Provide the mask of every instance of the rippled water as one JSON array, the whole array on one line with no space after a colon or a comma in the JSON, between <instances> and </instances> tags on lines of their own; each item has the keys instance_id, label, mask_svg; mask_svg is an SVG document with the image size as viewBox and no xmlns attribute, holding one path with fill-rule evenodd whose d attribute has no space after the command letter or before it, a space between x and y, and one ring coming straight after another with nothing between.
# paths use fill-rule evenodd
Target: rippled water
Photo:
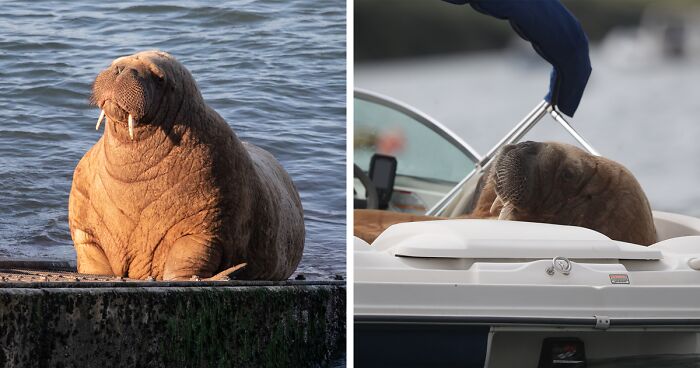
<instances>
[{"instance_id":1,"label":"rippled water","mask_svg":"<svg viewBox=\"0 0 700 368\"><path fill-rule=\"evenodd\" d=\"M238 1L224 5L206 1L141 3L136 1L105 2L88 4L56 1L4 2L0 16L0 182L0 256L35 256L75 260L67 222L67 205L73 170L79 159L101 136L93 128L100 110L88 105L91 84L100 70L108 66L114 58L146 49L161 49L174 55L192 72L206 101L225 118L241 138L272 152L289 172L301 194L306 220L307 242L299 272L323 278L345 271L345 1Z\"/></svg>"}]
</instances>

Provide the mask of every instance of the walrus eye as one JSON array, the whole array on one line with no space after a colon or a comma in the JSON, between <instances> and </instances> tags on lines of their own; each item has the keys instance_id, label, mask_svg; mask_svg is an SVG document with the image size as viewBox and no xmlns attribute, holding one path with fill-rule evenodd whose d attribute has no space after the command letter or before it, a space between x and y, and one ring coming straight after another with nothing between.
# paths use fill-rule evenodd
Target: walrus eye
<instances>
[{"instance_id":1,"label":"walrus eye","mask_svg":"<svg viewBox=\"0 0 700 368\"><path fill-rule=\"evenodd\" d=\"M565 168L562 172L561 176L564 181L569 181L573 180L575 175L573 171L567 168Z\"/></svg>"},{"instance_id":2,"label":"walrus eye","mask_svg":"<svg viewBox=\"0 0 700 368\"><path fill-rule=\"evenodd\" d=\"M155 66L149 65L149 70L151 74L157 82L163 82L165 76L163 72Z\"/></svg>"},{"instance_id":3,"label":"walrus eye","mask_svg":"<svg viewBox=\"0 0 700 368\"><path fill-rule=\"evenodd\" d=\"M152 73L152 75L155 81L160 84L160 83L164 82L164 77L161 75L157 75L159 74Z\"/></svg>"}]
</instances>

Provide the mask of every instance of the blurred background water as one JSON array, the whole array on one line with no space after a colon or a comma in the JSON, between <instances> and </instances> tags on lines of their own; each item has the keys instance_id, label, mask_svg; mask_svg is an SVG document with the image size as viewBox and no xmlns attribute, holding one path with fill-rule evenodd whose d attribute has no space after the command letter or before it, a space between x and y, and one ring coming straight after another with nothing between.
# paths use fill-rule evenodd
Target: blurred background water
<instances>
[{"instance_id":1,"label":"blurred background water","mask_svg":"<svg viewBox=\"0 0 700 368\"><path fill-rule=\"evenodd\" d=\"M0 257L46 257L75 260L67 219L67 206L73 171L80 158L101 136L93 128L100 110L87 104L91 85L97 74L117 57L148 49L160 49L171 53L191 71L207 103L226 119L240 137L273 153L290 174L301 194L305 215L307 236L303 259L298 270L313 278L325 278L345 273L345 87L345 1L242 1L235 2L179 1L138 2L132 1L79 3L58 1L3 2L0 14L0 179Z\"/></svg>"},{"instance_id":2,"label":"blurred background water","mask_svg":"<svg viewBox=\"0 0 700 368\"><path fill-rule=\"evenodd\" d=\"M570 122L601 154L622 163L634 173L644 188L654 209L700 216L700 143L700 4L692 1L664 1L632 0L609 2L593 0L584 2L564 0L564 4L578 17L591 42L591 60L593 71L579 109ZM385 0L381 5L365 0L356 0L356 41L355 87L384 94L404 102L428 114L451 129L483 155L519 121L541 101L547 92L551 66L539 57L527 42L519 38L507 23L478 13L468 6L457 6L442 2L403 3L397 0ZM553 120L546 116L525 139L574 142ZM398 23L380 25L378 21L389 8Z\"/></svg>"}]
</instances>

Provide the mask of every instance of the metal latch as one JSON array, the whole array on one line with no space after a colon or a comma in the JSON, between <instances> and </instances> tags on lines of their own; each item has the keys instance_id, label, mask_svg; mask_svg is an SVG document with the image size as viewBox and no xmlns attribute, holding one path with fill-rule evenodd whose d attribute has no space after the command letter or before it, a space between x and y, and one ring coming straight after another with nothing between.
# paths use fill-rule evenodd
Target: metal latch
<instances>
[{"instance_id":1,"label":"metal latch","mask_svg":"<svg viewBox=\"0 0 700 368\"><path fill-rule=\"evenodd\" d=\"M572 268L571 261L566 258L567 257L558 256L552 259L552 265L545 269L547 274L551 276L555 274L555 271L557 271L564 275L569 275Z\"/></svg>"},{"instance_id":2,"label":"metal latch","mask_svg":"<svg viewBox=\"0 0 700 368\"><path fill-rule=\"evenodd\" d=\"M593 317L597 320L596 321L595 329L606 330L610 327L610 318L607 316L597 316L597 315Z\"/></svg>"}]
</instances>

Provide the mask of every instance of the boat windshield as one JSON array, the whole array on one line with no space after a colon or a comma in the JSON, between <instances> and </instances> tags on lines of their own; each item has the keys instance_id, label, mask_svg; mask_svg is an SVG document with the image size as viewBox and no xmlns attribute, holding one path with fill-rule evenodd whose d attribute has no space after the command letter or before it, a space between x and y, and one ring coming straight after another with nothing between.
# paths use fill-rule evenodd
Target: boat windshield
<instances>
[{"instance_id":1,"label":"boat windshield","mask_svg":"<svg viewBox=\"0 0 700 368\"><path fill-rule=\"evenodd\" d=\"M371 158L376 154L388 155L396 159L396 174L392 196L388 210L404 212L424 213L441 199L467 175L473 171L480 158L474 150L446 128L427 116L398 102L382 96L356 90L354 105L354 164L369 173Z\"/></svg>"}]
</instances>

